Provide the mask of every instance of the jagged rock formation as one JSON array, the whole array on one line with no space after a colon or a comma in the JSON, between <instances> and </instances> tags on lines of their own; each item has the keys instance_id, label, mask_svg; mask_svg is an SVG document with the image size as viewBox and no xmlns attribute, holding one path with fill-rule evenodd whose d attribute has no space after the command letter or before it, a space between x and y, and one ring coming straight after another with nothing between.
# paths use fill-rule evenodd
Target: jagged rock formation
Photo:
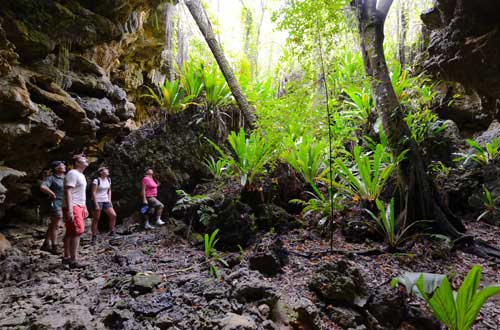
<instances>
[{"instance_id":1,"label":"jagged rock formation","mask_svg":"<svg viewBox=\"0 0 500 330\"><path fill-rule=\"evenodd\" d=\"M453 94L468 95L460 98L458 102L465 101L465 111L461 112L451 108L464 108L459 105L455 107L444 106L445 110L439 114L455 121L460 125L462 121L466 128L475 131L486 129L493 119L498 117L498 102L500 94L500 3L495 0L478 0L474 1L460 0L435 0L435 7L422 13L422 19L427 28L431 30L430 41L428 49L429 57L424 64L425 69L440 79L461 83L464 87L457 86L446 91L448 95L445 103L450 100ZM471 127L471 122L478 123L477 127ZM482 111L476 111L479 105Z\"/></svg>"},{"instance_id":2,"label":"jagged rock formation","mask_svg":"<svg viewBox=\"0 0 500 330\"><path fill-rule=\"evenodd\" d=\"M133 119L136 112L135 100L140 93L139 88L148 76L154 76L160 66L164 31L148 19L158 8L161 0L103 0L99 1L83 0L48 0L44 1L26 0L6 0L0 9L0 140L2 144L0 151L0 164L27 173L26 177L14 186L5 185L7 189L16 188L10 193L16 203L28 200L30 193L30 186L46 167L50 159L67 159L71 152L83 150L96 155L111 138L129 133L134 124Z\"/></svg>"}]
</instances>

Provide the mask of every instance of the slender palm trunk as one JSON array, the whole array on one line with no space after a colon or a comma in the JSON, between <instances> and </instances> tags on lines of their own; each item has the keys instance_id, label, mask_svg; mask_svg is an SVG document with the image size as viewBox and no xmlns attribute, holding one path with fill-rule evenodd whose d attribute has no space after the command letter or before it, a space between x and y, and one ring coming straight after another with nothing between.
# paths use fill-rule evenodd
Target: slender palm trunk
<instances>
[{"instance_id":1,"label":"slender palm trunk","mask_svg":"<svg viewBox=\"0 0 500 330\"><path fill-rule=\"evenodd\" d=\"M200 0L186 0L185 3L199 28L213 54L224 76L241 112L245 118L249 126L253 128L255 124L256 118L254 111L243 94L241 89L231 67L222 50L218 41L217 40L204 9L201 4Z\"/></svg>"}]
</instances>

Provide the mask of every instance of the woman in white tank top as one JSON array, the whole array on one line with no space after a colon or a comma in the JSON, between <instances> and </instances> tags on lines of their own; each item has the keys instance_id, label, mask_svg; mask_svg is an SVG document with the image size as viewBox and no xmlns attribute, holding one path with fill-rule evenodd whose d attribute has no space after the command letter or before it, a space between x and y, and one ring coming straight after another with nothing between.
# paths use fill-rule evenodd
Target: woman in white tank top
<instances>
[{"instance_id":1,"label":"woman in white tank top","mask_svg":"<svg viewBox=\"0 0 500 330\"><path fill-rule=\"evenodd\" d=\"M109 219L109 235L114 237L115 233L116 214L111 201L111 180L109 177L109 170L105 167L100 167L97 172L98 173L98 177L92 181L91 191L94 208L92 226L91 225L92 237L91 244L94 245L97 240L97 234L98 222L101 214L101 210L105 212Z\"/></svg>"}]
</instances>

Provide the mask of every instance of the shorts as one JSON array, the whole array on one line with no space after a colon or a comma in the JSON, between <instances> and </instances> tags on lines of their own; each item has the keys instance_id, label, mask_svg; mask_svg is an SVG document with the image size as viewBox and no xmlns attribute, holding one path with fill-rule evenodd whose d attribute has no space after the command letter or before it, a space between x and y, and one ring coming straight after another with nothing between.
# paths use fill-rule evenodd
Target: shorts
<instances>
[{"instance_id":1,"label":"shorts","mask_svg":"<svg viewBox=\"0 0 500 330\"><path fill-rule=\"evenodd\" d=\"M147 197L147 201L150 208L158 209L159 208L164 208L163 202L162 204L156 197Z\"/></svg>"},{"instance_id":2,"label":"shorts","mask_svg":"<svg viewBox=\"0 0 500 330\"><path fill-rule=\"evenodd\" d=\"M109 202L98 202L99 208L100 210L104 210L103 211L113 207L113 205Z\"/></svg>"},{"instance_id":3,"label":"shorts","mask_svg":"<svg viewBox=\"0 0 500 330\"><path fill-rule=\"evenodd\" d=\"M51 217L55 217L62 218L63 214L62 209L62 201L60 200L55 200L51 202L49 210L50 210L50 215Z\"/></svg>"},{"instance_id":4,"label":"shorts","mask_svg":"<svg viewBox=\"0 0 500 330\"><path fill-rule=\"evenodd\" d=\"M85 228L85 224L84 220L85 216L85 208L81 206L75 205L72 208L73 219L70 221L67 217L67 209L63 207L63 219L65 224L66 230L66 234L70 236L79 236L84 233Z\"/></svg>"}]
</instances>

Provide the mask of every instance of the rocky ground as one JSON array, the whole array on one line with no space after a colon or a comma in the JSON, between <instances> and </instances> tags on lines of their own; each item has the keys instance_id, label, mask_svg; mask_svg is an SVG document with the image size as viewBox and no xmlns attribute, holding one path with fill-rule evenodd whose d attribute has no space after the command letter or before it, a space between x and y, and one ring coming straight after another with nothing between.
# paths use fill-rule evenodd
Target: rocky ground
<instances>
[{"instance_id":1,"label":"rocky ground","mask_svg":"<svg viewBox=\"0 0 500 330\"><path fill-rule=\"evenodd\" d=\"M43 232L41 227L23 226L7 229L6 234L12 245L0 262L0 329L274 329L439 329L418 299L410 299L397 289L390 289L389 282L392 277L407 271L422 271L448 274L454 284L458 284L473 264L481 264L483 268L483 283L500 283L500 274L497 264L462 252L429 247L425 238L412 243L408 253L394 254L360 255L344 251L363 251L382 247L377 243L349 244L339 234L335 236L336 254L317 253L328 249L328 243L309 230L296 230L279 238L264 234L259 241L242 253L223 254L231 267L219 267L220 280L210 276L201 245L192 245L174 233L183 232L183 226L172 221L169 226L150 232L138 231L136 225L120 226L120 235L112 239L102 234L96 246L90 246L88 233L83 236L81 256L92 264L85 270L74 270L62 264L60 258L38 250ZM474 329L497 329L500 322L500 300L496 299L486 304ZM479 223L470 223L469 231L495 245L500 245L499 228ZM261 270L266 276L251 268Z\"/></svg>"}]
</instances>

